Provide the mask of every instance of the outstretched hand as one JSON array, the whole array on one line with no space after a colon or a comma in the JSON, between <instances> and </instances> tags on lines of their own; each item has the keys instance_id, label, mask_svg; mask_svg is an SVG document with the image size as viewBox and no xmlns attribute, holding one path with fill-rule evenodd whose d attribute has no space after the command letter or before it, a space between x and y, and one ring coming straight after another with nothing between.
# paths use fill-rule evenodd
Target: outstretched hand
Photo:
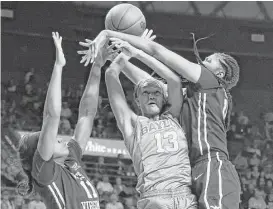
<instances>
[{"instance_id":1,"label":"outstretched hand","mask_svg":"<svg viewBox=\"0 0 273 209\"><path fill-rule=\"evenodd\" d=\"M127 42L117 38L110 38L110 39L112 42L112 46L114 46L126 55L130 57L135 57L138 53L139 51L140 50L134 47L130 44Z\"/></svg>"},{"instance_id":2,"label":"outstretched hand","mask_svg":"<svg viewBox=\"0 0 273 209\"><path fill-rule=\"evenodd\" d=\"M113 61L118 54L117 51L119 50L114 50L114 45L111 45L109 46L105 43L103 47L101 47L98 51L98 53L94 61L102 66L104 65L107 60ZM92 60L92 49L90 48L91 49L81 51L77 51L78 54L84 55L81 60L80 63L84 63L85 62L84 66L86 66L90 63L90 59L92 64L93 60ZM92 41L88 39L86 39L86 43L87 42L91 43Z\"/></svg>"},{"instance_id":3,"label":"outstretched hand","mask_svg":"<svg viewBox=\"0 0 273 209\"><path fill-rule=\"evenodd\" d=\"M80 45L86 47L88 47L88 50L82 50L77 52L79 53L78 54L85 54L87 56L83 56L81 63L85 62L85 66L86 66L90 63L93 63L98 54L101 47L103 47L108 40L104 32L102 31L93 41L89 39L85 39L85 42L79 42ZM80 53L79 52L83 52L81 53Z\"/></svg>"},{"instance_id":4,"label":"outstretched hand","mask_svg":"<svg viewBox=\"0 0 273 209\"><path fill-rule=\"evenodd\" d=\"M52 36L56 50L56 57L55 64L61 66L61 67L65 66L66 62L66 60L63 52L62 45L62 38L59 34L58 32L52 32Z\"/></svg>"},{"instance_id":5,"label":"outstretched hand","mask_svg":"<svg viewBox=\"0 0 273 209\"><path fill-rule=\"evenodd\" d=\"M153 41L156 37L156 35L153 35L153 30L145 29L145 30L141 36L141 38L142 38Z\"/></svg>"}]
</instances>

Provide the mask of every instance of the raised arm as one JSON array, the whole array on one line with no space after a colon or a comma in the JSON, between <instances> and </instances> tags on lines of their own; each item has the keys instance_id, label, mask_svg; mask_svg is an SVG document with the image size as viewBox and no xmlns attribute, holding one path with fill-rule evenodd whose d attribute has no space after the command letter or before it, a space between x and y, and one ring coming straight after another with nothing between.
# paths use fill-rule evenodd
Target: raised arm
<instances>
[{"instance_id":1,"label":"raised arm","mask_svg":"<svg viewBox=\"0 0 273 209\"><path fill-rule=\"evenodd\" d=\"M79 113L78 120L73 138L75 140L78 142L83 151L86 146L87 142L91 134L94 119L96 115L97 111L99 91L99 87L101 78L101 68L105 63L107 59L110 55L111 49L114 47L109 47L103 46L99 51L98 55L95 60L92 66L86 86L80 102L79 109Z\"/></svg>"},{"instance_id":2,"label":"raised arm","mask_svg":"<svg viewBox=\"0 0 273 209\"><path fill-rule=\"evenodd\" d=\"M124 66L127 61L128 61L129 57L128 57L122 53L120 53L106 71L105 76L106 83L108 95L111 107L115 116L119 128L121 132L122 132L125 139L129 139L133 134L133 130L135 123L137 115L131 110L126 101L126 99L119 79L119 75L121 70Z\"/></svg>"},{"instance_id":3,"label":"raised arm","mask_svg":"<svg viewBox=\"0 0 273 209\"><path fill-rule=\"evenodd\" d=\"M63 52L61 44L62 44L62 38L57 32L53 32L52 35L54 42L56 50L56 58L51 78L48 88L46 99L44 107L43 118L43 122L37 148L42 158L46 161L50 160L53 154L54 148L54 141L57 140L58 127L59 125L61 110L61 84L62 70L66 62Z\"/></svg>"},{"instance_id":4,"label":"raised arm","mask_svg":"<svg viewBox=\"0 0 273 209\"><path fill-rule=\"evenodd\" d=\"M133 64L129 62L127 62L126 61L125 66L122 70L122 71L125 75L127 77L136 85L138 83L142 80L150 79L152 76L143 70ZM153 35L153 30L149 30L147 28L141 36L141 38L153 41L156 37L156 35Z\"/></svg>"},{"instance_id":5,"label":"raised arm","mask_svg":"<svg viewBox=\"0 0 273 209\"><path fill-rule=\"evenodd\" d=\"M168 101L171 106L170 111L174 117L179 117L181 109L183 96L182 95L182 88L181 81L180 77L173 72L165 65L153 57L147 54L141 50L137 49L131 45L127 42L120 40L116 39L113 43L117 48L121 49L124 53L129 53L131 57L132 56L138 59L155 71L156 73L167 81L168 97Z\"/></svg>"},{"instance_id":6,"label":"raised arm","mask_svg":"<svg viewBox=\"0 0 273 209\"><path fill-rule=\"evenodd\" d=\"M143 70L133 64L128 61L128 62L125 63L125 67L122 70L126 77L130 79L135 85L142 80L145 80L151 78L152 76Z\"/></svg>"},{"instance_id":7,"label":"raised arm","mask_svg":"<svg viewBox=\"0 0 273 209\"><path fill-rule=\"evenodd\" d=\"M92 50L91 57L96 57L97 47L109 39L113 41L117 38L128 42L137 48L142 50L146 53L154 57L188 80L192 82L196 83L201 75L201 66L195 63L191 62L179 55L175 53L163 46L153 41L147 40L140 37L135 36L114 31L104 30L97 37L93 42L89 42L85 43L81 42L79 43L83 46L90 47L90 52Z\"/></svg>"}]
</instances>

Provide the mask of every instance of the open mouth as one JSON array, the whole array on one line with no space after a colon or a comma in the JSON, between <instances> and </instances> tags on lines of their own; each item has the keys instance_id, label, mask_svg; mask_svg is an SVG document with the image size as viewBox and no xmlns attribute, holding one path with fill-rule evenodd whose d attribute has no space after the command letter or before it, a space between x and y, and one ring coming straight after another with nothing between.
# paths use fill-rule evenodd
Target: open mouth
<instances>
[{"instance_id":1,"label":"open mouth","mask_svg":"<svg viewBox=\"0 0 273 209\"><path fill-rule=\"evenodd\" d=\"M156 103L154 102L149 102L148 105L156 105Z\"/></svg>"}]
</instances>

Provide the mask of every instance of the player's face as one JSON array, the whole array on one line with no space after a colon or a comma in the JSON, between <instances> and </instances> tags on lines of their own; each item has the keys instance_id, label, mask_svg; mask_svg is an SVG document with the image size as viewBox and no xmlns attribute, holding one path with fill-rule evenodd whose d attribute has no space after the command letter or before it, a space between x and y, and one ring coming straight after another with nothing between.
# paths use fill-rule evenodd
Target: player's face
<instances>
[{"instance_id":1,"label":"player's face","mask_svg":"<svg viewBox=\"0 0 273 209\"><path fill-rule=\"evenodd\" d=\"M205 61L204 59L203 63L206 67L207 68L212 72L219 77L224 77L225 73L225 72L220 62L221 56L220 58L217 54L213 54L205 58Z\"/></svg>"},{"instance_id":2,"label":"player's face","mask_svg":"<svg viewBox=\"0 0 273 209\"><path fill-rule=\"evenodd\" d=\"M67 146L68 142L64 140L58 138L55 143L54 150L54 158L63 157L68 155L69 154L68 145Z\"/></svg>"},{"instance_id":3,"label":"player's face","mask_svg":"<svg viewBox=\"0 0 273 209\"><path fill-rule=\"evenodd\" d=\"M142 88L139 93L138 98L140 108L143 114L144 115L148 117L152 117L157 115L160 114L161 110L162 109L164 100L162 90L159 88L161 87L153 86L146 86Z\"/></svg>"}]
</instances>

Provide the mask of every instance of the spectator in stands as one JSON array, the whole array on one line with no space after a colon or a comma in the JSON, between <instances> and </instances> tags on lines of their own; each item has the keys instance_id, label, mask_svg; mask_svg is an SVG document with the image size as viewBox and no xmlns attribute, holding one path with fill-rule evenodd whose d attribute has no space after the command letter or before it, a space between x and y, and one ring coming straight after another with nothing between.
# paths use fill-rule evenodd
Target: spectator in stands
<instances>
[{"instance_id":1,"label":"spectator in stands","mask_svg":"<svg viewBox=\"0 0 273 209\"><path fill-rule=\"evenodd\" d=\"M44 203L43 203L39 194L36 194L33 199L29 202L28 207L28 209L46 209L46 207Z\"/></svg>"},{"instance_id":2,"label":"spectator in stands","mask_svg":"<svg viewBox=\"0 0 273 209\"><path fill-rule=\"evenodd\" d=\"M105 209L124 209L124 208L121 202L118 201L118 197L117 194L113 193L114 194L111 194L110 198L110 202L106 204L106 205Z\"/></svg>"},{"instance_id":3,"label":"spectator in stands","mask_svg":"<svg viewBox=\"0 0 273 209\"><path fill-rule=\"evenodd\" d=\"M16 195L14 198L13 202L14 208L15 209L22 209L23 206L25 206L25 202L22 196L20 195Z\"/></svg>"},{"instance_id":4,"label":"spectator in stands","mask_svg":"<svg viewBox=\"0 0 273 209\"><path fill-rule=\"evenodd\" d=\"M251 197L248 202L248 205L250 209L266 209L266 205L265 201L263 197L263 193L262 190L261 190L257 188L254 193L254 197Z\"/></svg>"},{"instance_id":5,"label":"spectator in stands","mask_svg":"<svg viewBox=\"0 0 273 209\"><path fill-rule=\"evenodd\" d=\"M265 189L264 189L266 194L268 194L268 196L271 192L272 190L273 192L273 185L272 187L273 181L272 179L268 179L266 182Z\"/></svg>"},{"instance_id":6,"label":"spectator in stands","mask_svg":"<svg viewBox=\"0 0 273 209\"><path fill-rule=\"evenodd\" d=\"M255 167L259 166L261 161L258 157L258 156L257 152L255 152L249 161L249 165L251 166L255 166Z\"/></svg>"},{"instance_id":7,"label":"spectator in stands","mask_svg":"<svg viewBox=\"0 0 273 209\"><path fill-rule=\"evenodd\" d=\"M69 105L67 101L66 101L62 102L62 104L61 117L68 119L71 118L72 114L72 112L70 108L69 109Z\"/></svg>"},{"instance_id":8,"label":"spectator in stands","mask_svg":"<svg viewBox=\"0 0 273 209\"><path fill-rule=\"evenodd\" d=\"M103 175L102 181L99 181L96 188L97 188L97 189L99 193L99 194L103 194L104 192L108 193L112 193L113 191L113 187L109 181L109 177L107 175Z\"/></svg>"},{"instance_id":9,"label":"spectator in stands","mask_svg":"<svg viewBox=\"0 0 273 209\"><path fill-rule=\"evenodd\" d=\"M95 166L96 172L97 173L98 173L102 175L103 173L104 175L106 171L106 167L104 163L104 157L100 156L99 155L98 162L99 163L95 164L96 168Z\"/></svg>"},{"instance_id":10,"label":"spectator in stands","mask_svg":"<svg viewBox=\"0 0 273 209\"><path fill-rule=\"evenodd\" d=\"M237 119L237 126L236 124L237 129L237 133L244 135L245 135L247 128L248 123L249 125L249 120L247 116L243 114L245 113L242 110L239 114L239 115Z\"/></svg>"},{"instance_id":11,"label":"spectator in stands","mask_svg":"<svg viewBox=\"0 0 273 209\"><path fill-rule=\"evenodd\" d=\"M248 160L245 156L244 157L242 153L244 152L242 150L241 153L240 151L234 160L233 163L238 171L239 172L244 170L248 168Z\"/></svg>"},{"instance_id":12,"label":"spectator in stands","mask_svg":"<svg viewBox=\"0 0 273 209\"><path fill-rule=\"evenodd\" d=\"M69 136L73 135L73 128L72 130L71 125L69 121L69 120L62 116L60 118L59 133L59 134L64 135L69 135Z\"/></svg>"},{"instance_id":13,"label":"spectator in stands","mask_svg":"<svg viewBox=\"0 0 273 209\"><path fill-rule=\"evenodd\" d=\"M76 91L76 98L79 99L80 99L83 93L84 89L84 85L83 84L79 84L79 85Z\"/></svg>"},{"instance_id":14,"label":"spectator in stands","mask_svg":"<svg viewBox=\"0 0 273 209\"><path fill-rule=\"evenodd\" d=\"M259 178L260 174L258 166L260 164L253 166L252 169L251 174L252 178L257 179Z\"/></svg>"},{"instance_id":15,"label":"spectator in stands","mask_svg":"<svg viewBox=\"0 0 273 209\"><path fill-rule=\"evenodd\" d=\"M45 97L45 95L43 95L43 90L40 88L39 87L35 93L33 100L33 106L34 112L35 110L37 114L41 115L43 107L43 102L45 101L43 101Z\"/></svg>"},{"instance_id":16,"label":"spectator in stands","mask_svg":"<svg viewBox=\"0 0 273 209\"><path fill-rule=\"evenodd\" d=\"M11 80L9 80L6 89L7 87L7 90L8 94L12 93L16 93L17 87L17 86L12 78Z\"/></svg>"},{"instance_id":17,"label":"spectator in stands","mask_svg":"<svg viewBox=\"0 0 273 209\"><path fill-rule=\"evenodd\" d=\"M93 127L92 131L91 136L96 138L98 135L96 129Z\"/></svg>"},{"instance_id":18,"label":"spectator in stands","mask_svg":"<svg viewBox=\"0 0 273 209\"><path fill-rule=\"evenodd\" d=\"M116 178L116 183L113 188L114 188L114 194L115 192L118 196L121 192L126 190L126 186L122 184L122 179L119 177Z\"/></svg>"},{"instance_id":19,"label":"spectator in stands","mask_svg":"<svg viewBox=\"0 0 273 209\"><path fill-rule=\"evenodd\" d=\"M10 201L9 197L10 195L8 191L4 190L3 192L2 190L1 201L1 209L14 209L14 205L13 205L12 201Z\"/></svg>"},{"instance_id":20,"label":"spectator in stands","mask_svg":"<svg viewBox=\"0 0 273 209\"><path fill-rule=\"evenodd\" d=\"M134 168L132 164L131 164L127 167L126 176L135 177L136 175L134 171Z\"/></svg>"},{"instance_id":21,"label":"spectator in stands","mask_svg":"<svg viewBox=\"0 0 273 209\"><path fill-rule=\"evenodd\" d=\"M273 190L271 190L270 194L268 194L266 204L267 202L267 209L273 209Z\"/></svg>"},{"instance_id":22,"label":"spectator in stands","mask_svg":"<svg viewBox=\"0 0 273 209\"><path fill-rule=\"evenodd\" d=\"M124 176L126 172L125 169L125 165L123 161L124 157L124 155L122 154L118 154L117 158L117 162L118 166L117 173L119 175Z\"/></svg>"},{"instance_id":23,"label":"spectator in stands","mask_svg":"<svg viewBox=\"0 0 273 209\"><path fill-rule=\"evenodd\" d=\"M268 112L270 113L266 113L264 117L265 131L264 129L265 133L265 137L267 141L273 141L273 112Z\"/></svg>"},{"instance_id":24,"label":"spectator in stands","mask_svg":"<svg viewBox=\"0 0 273 209\"><path fill-rule=\"evenodd\" d=\"M249 185L248 183L248 187L247 190L243 193L242 198L242 200L243 204L247 204L250 198L254 195L254 191L255 187L251 182Z\"/></svg>"},{"instance_id":25,"label":"spectator in stands","mask_svg":"<svg viewBox=\"0 0 273 209\"><path fill-rule=\"evenodd\" d=\"M34 82L35 78L34 76L35 70L34 68L31 68L30 71L28 71L25 75L24 79L24 83L26 84Z\"/></svg>"}]
</instances>

